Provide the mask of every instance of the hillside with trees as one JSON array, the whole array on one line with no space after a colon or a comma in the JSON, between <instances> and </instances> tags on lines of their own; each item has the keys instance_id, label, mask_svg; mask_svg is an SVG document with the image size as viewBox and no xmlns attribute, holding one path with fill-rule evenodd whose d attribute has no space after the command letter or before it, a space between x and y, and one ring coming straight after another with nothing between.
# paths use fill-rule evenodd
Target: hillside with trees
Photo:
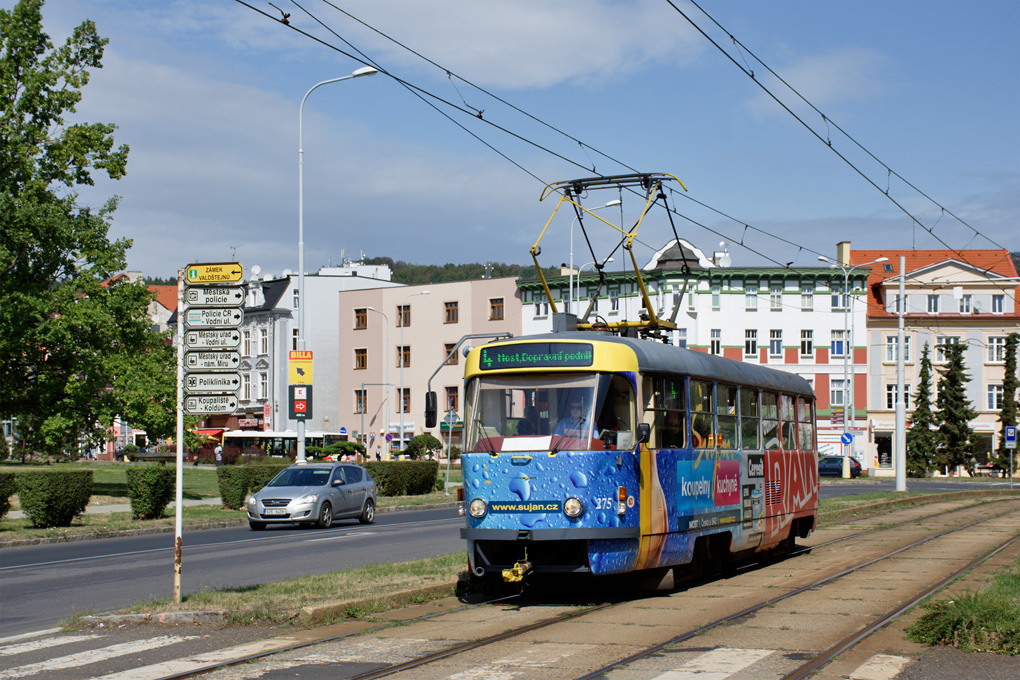
<instances>
[{"instance_id":1,"label":"hillside with trees","mask_svg":"<svg viewBox=\"0 0 1020 680\"><path fill-rule=\"evenodd\" d=\"M512 277L528 279L537 277L537 269L533 266L510 265L497 263L446 264L442 265L418 265L392 259L388 257L367 258L364 263L372 265L388 265L393 273L393 281L408 285L423 285L475 280L486 278L497 278ZM542 268L547 276L558 276L560 271L558 267Z\"/></svg>"}]
</instances>

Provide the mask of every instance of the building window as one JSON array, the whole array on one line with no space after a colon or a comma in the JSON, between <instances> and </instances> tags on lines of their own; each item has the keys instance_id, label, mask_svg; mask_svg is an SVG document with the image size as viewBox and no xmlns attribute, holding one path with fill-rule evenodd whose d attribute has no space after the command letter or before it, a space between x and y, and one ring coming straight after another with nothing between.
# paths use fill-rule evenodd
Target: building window
<instances>
[{"instance_id":1,"label":"building window","mask_svg":"<svg viewBox=\"0 0 1020 680\"><path fill-rule=\"evenodd\" d=\"M409 304L406 304L397 306L397 327L406 327L411 325L411 308Z\"/></svg>"},{"instance_id":2,"label":"building window","mask_svg":"<svg viewBox=\"0 0 1020 680\"><path fill-rule=\"evenodd\" d=\"M268 399L270 395L269 394L269 381L267 372L259 372L259 379L260 384L259 399Z\"/></svg>"},{"instance_id":3,"label":"building window","mask_svg":"<svg viewBox=\"0 0 1020 680\"><path fill-rule=\"evenodd\" d=\"M757 330L753 329L745 329L745 343L744 354L749 357L757 355Z\"/></svg>"},{"instance_id":4,"label":"building window","mask_svg":"<svg viewBox=\"0 0 1020 680\"><path fill-rule=\"evenodd\" d=\"M242 383L242 399L246 401L251 400L251 378L250 374L246 373L241 373Z\"/></svg>"},{"instance_id":5,"label":"building window","mask_svg":"<svg viewBox=\"0 0 1020 680\"><path fill-rule=\"evenodd\" d=\"M687 348L688 341L687 338L687 328L682 328L676 330L677 336L676 343L678 347L683 348Z\"/></svg>"},{"instance_id":6,"label":"building window","mask_svg":"<svg viewBox=\"0 0 1020 680\"><path fill-rule=\"evenodd\" d=\"M1004 295L993 295L992 297L991 312L994 314L1002 314L1004 311Z\"/></svg>"},{"instance_id":7,"label":"building window","mask_svg":"<svg viewBox=\"0 0 1020 680\"><path fill-rule=\"evenodd\" d=\"M268 329L262 328L260 331L260 354L265 355L269 355Z\"/></svg>"},{"instance_id":8,"label":"building window","mask_svg":"<svg viewBox=\"0 0 1020 680\"><path fill-rule=\"evenodd\" d=\"M938 314L940 306L940 299L939 295L935 294L928 294L927 297L927 312L930 314Z\"/></svg>"},{"instance_id":9,"label":"building window","mask_svg":"<svg viewBox=\"0 0 1020 680\"><path fill-rule=\"evenodd\" d=\"M292 306L293 310L298 310L300 307L300 291L298 288L294 288L293 293L293 302Z\"/></svg>"},{"instance_id":10,"label":"building window","mask_svg":"<svg viewBox=\"0 0 1020 680\"><path fill-rule=\"evenodd\" d=\"M948 345L958 344L960 340L960 337L950 336L938 336L936 339L936 363L945 363L948 359L945 349Z\"/></svg>"},{"instance_id":11,"label":"building window","mask_svg":"<svg viewBox=\"0 0 1020 680\"><path fill-rule=\"evenodd\" d=\"M459 322L459 302L445 302L445 312L444 323L450 324Z\"/></svg>"},{"instance_id":12,"label":"building window","mask_svg":"<svg viewBox=\"0 0 1020 680\"><path fill-rule=\"evenodd\" d=\"M813 330L801 330L800 349L800 357L813 357Z\"/></svg>"},{"instance_id":13,"label":"building window","mask_svg":"<svg viewBox=\"0 0 1020 680\"><path fill-rule=\"evenodd\" d=\"M610 312L619 312L619 300L618 293L611 293L610 296ZM677 301L678 296L674 294L674 306L677 304L678 300Z\"/></svg>"},{"instance_id":14,"label":"building window","mask_svg":"<svg viewBox=\"0 0 1020 680\"><path fill-rule=\"evenodd\" d=\"M721 329L712 329L710 332L710 353L714 355L721 355Z\"/></svg>"},{"instance_id":15,"label":"building window","mask_svg":"<svg viewBox=\"0 0 1020 680\"><path fill-rule=\"evenodd\" d=\"M354 370L362 370L367 369L367 348L356 348L354 351Z\"/></svg>"},{"instance_id":16,"label":"building window","mask_svg":"<svg viewBox=\"0 0 1020 680\"><path fill-rule=\"evenodd\" d=\"M830 284L831 296L831 306L833 311L844 311L850 308L850 297L847 288L836 283Z\"/></svg>"},{"instance_id":17,"label":"building window","mask_svg":"<svg viewBox=\"0 0 1020 680\"><path fill-rule=\"evenodd\" d=\"M802 284L800 289L801 299L801 307L802 311L813 311L814 288L813 284Z\"/></svg>"},{"instance_id":18,"label":"building window","mask_svg":"<svg viewBox=\"0 0 1020 680\"><path fill-rule=\"evenodd\" d=\"M987 398L988 410L997 410L1001 411L1003 405L1004 395L1003 385L999 384L989 384L987 391Z\"/></svg>"},{"instance_id":19,"label":"building window","mask_svg":"<svg viewBox=\"0 0 1020 680\"><path fill-rule=\"evenodd\" d=\"M896 407L898 389L898 385L894 383L886 385L886 408L893 411ZM910 409L910 396L911 390L909 384L904 384L904 404L906 409Z\"/></svg>"},{"instance_id":20,"label":"building window","mask_svg":"<svg viewBox=\"0 0 1020 680\"><path fill-rule=\"evenodd\" d=\"M847 332L844 330L833 330L831 333L831 355L834 357L843 357L847 355L848 351L846 336Z\"/></svg>"},{"instance_id":21,"label":"building window","mask_svg":"<svg viewBox=\"0 0 1020 680\"><path fill-rule=\"evenodd\" d=\"M454 387L446 387L446 411L458 409L458 389L455 385Z\"/></svg>"},{"instance_id":22,"label":"building window","mask_svg":"<svg viewBox=\"0 0 1020 680\"><path fill-rule=\"evenodd\" d=\"M403 367L404 368L410 367L411 347L406 345L404 346L397 346L396 350L397 350L396 366L399 368Z\"/></svg>"},{"instance_id":23,"label":"building window","mask_svg":"<svg viewBox=\"0 0 1020 680\"><path fill-rule=\"evenodd\" d=\"M711 284L711 295L712 309L715 311L719 311L721 304L721 284L715 283L717 284Z\"/></svg>"},{"instance_id":24,"label":"building window","mask_svg":"<svg viewBox=\"0 0 1020 680\"><path fill-rule=\"evenodd\" d=\"M886 337L885 352L885 357L884 361L887 363L894 363L898 361L898 354L897 350L898 342L898 337L894 335ZM910 336L904 336L904 363L911 362L910 351Z\"/></svg>"},{"instance_id":25,"label":"building window","mask_svg":"<svg viewBox=\"0 0 1020 680\"><path fill-rule=\"evenodd\" d=\"M401 388L398 392L400 395L400 407L403 413L410 413L411 400L410 396L411 392L410 388Z\"/></svg>"},{"instance_id":26,"label":"building window","mask_svg":"<svg viewBox=\"0 0 1020 680\"><path fill-rule=\"evenodd\" d=\"M782 307L783 284L772 284L770 287L770 309L773 311L780 311Z\"/></svg>"},{"instance_id":27,"label":"building window","mask_svg":"<svg viewBox=\"0 0 1020 680\"><path fill-rule=\"evenodd\" d=\"M780 357L782 354L782 333L781 329L771 329L770 334L769 354L773 357Z\"/></svg>"},{"instance_id":28,"label":"building window","mask_svg":"<svg viewBox=\"0 0 1020 680\"><path fill-rule=\"evenodd\" d=\"M354 414L363 414L367 412L366 401L366 390L354 390Z\"/></svg>"},{"instance_id":29,"label":"building window","mask_svg":"<svg viewBox=\"0 0 1020 680\"><path fill-rule=\"evenodd\" d=\"M987 353L987 362L992 363L1003 363L1005 360L1005 354L1006 336L992 336L988 338Z\"/></svg>"},{"instance_id":30,"label":"building window","mask_svg":"<svg viewBox=\"0 0 1020 680\"><path fill-rule=\"evenodd\" d=\"M291 350L298 350L300 339L300 333L298 329L292 329L292 343Z\"/></svg>"},{"instance_id":31,"label":"building window","mask_svg":"<svg viewBox=\"0 0 1020 680\"><path fill-rule=\"evenodd\" d=\"M758 292L759 288L757 283L747 283L745 286L745 309L748 311L756 311L758 306Z\"/></svg>"},{"instance_id":32,"label":"building window","mask_svg":"<svg viewBox=\"0 0 1020 680\"><path fill-rule=\"evenodd\" d=\"M490 320L504 320L504 298L495 298L490 300Z\"/></svg>"},{"instance_id":33,"label":"building window","mask_svg":"<svg viewBox=\"0 0 1020 680\"><path fill-rule=\"evenodd\" d=\"M834 407L842 407L847 403L845 386L846 382L842 379L832 379L830 382L830 404Z\"/></svg>"},{"instance_id":34,"label":"building window","mask_svg":"<svg viewBox=\"0 0 1020 680\"><path fill-rule=\"evenodd\" d=\"M242 334L243 342L243 352L245 356L252 356L252 342L251 333L250 329L245 329Z\"/></svg>"},{"instance_id":35,"label":"building window","mask_svg":"<svg viewBox=\"0 0 1020 680\"><path fill-rule=\"evenodd\" d=\"M354 328L358 330L367 328L367 319L368 317L367 308L359 308L354 310L355 314L355 319Z\"/></svg>"},{"instance_id":36,"label":"building window","mask_svg":"<svg viewBox=\"0 0 1020 680\"><path fill-rule=\"evenodd\" d=\"M972 311L972 295L962 295L959 301L959 313L964 314L970 314Z\"/></svg>"},{"instance_id":37,"label":"building window","mask_svg":"<svg viewBox=\"0 0 1020 680\"><path fill-rule=\"evenodd\" d=\"M445 365L457 365L459 360L458 353L454 352L455 343L448 343L444 345L445 356L450 357L446 362Z\"/></svg>"}]
</instances>

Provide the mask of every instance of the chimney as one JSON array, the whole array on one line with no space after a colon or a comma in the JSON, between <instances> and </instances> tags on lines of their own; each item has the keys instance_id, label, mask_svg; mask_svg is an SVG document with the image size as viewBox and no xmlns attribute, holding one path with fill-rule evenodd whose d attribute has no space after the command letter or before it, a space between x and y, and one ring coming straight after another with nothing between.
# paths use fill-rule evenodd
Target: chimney
<instances>
[{"instance_id":1,"label":"chimney","mask_svg":"<svg viewBox=\"0 0 1020 680\"><path fill-rule=\"evenodd\" d=\"M846 267L850 266L850 247L851 245L849 241L842 241L837 244L837 261L839 265Z\"/></svg>"}]
</instances>

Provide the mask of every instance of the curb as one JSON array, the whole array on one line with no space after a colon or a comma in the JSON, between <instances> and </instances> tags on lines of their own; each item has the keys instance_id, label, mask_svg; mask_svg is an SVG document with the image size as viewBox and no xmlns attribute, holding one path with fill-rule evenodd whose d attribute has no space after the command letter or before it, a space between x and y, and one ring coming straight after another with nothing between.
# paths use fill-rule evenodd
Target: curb
<instances>
[{"instance_id":1,"label":"curb","mask_svg":"<svg viewBox=\"0 0 1020 680\"><path fill-rule=\"evenodd\" d=\"M222 628L227 622L229 613L225 611L218 610L214 611L164 612L158 613L92 615L80 617L81 622L88 627L100 628L117 625L159 624L182 625L216 625Z\"/></svg>"}]
</instances>

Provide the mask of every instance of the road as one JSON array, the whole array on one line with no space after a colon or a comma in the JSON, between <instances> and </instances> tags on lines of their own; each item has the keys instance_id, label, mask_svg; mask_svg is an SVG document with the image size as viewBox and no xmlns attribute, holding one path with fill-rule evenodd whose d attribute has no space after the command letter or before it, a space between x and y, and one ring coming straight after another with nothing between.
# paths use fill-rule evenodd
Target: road
<instances>
[{"instance_id":1,"label":"road","mask_svg":"<svg viewBox=\"0 0 1020 680\"><path fill-rule=\"evenodd\" d=\"M327 531L280 525L255 534L245 527L185 532L183 538L182 591L184 595L205 589L236 588L371 564L394 562L456 552L465 548L458 532L463 521L454 509L379 514L374 525L362 525L355 521L342 521ZM62 619L78 612L106 612L146 599L171 599L173 595L173 533L158 534L3 549L0 553L0 637L53 627Z\"/></svg>"}]
</instances>

